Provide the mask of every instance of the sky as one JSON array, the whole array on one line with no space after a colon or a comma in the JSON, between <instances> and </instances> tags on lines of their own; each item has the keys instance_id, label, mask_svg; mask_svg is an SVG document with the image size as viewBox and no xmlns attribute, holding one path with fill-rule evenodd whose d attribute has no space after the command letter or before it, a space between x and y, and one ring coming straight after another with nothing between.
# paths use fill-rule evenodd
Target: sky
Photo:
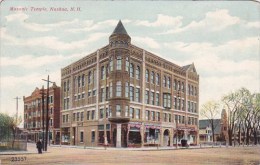
<instances>
[{"instance_id":1,"label":"sky","mask_svg":"<svg viewBox=\"0 0 260 165\"><path fill-rule=\"evenodd\" d=\"M76 61L108 44L108 39L120 19L131 38L131 43L181 66L193 63L200 77L200 106L210 100L220 100L223 95L240 88L244 87L253 92L260 92L260 45L259 41L260 31L260 7L259 3L248 1L234 1L230 2L224 1L139 1L68 1L50 0L40 1L8 0L1 3L0 15L1 19L0 28L0 111L12 115L16 113L16 97L22 98L18 101L19 116L23 114L23 96L30 96L36 87L48 86L42 79L46 79L49 73L50 79L60 86L60 72L62 68ZM67 8L68 11L53 11L60 8ZM14 8L25 9L17 11L11 10ZM70 11L72 7L75 11Z\"/></svg>"}]
</instances>

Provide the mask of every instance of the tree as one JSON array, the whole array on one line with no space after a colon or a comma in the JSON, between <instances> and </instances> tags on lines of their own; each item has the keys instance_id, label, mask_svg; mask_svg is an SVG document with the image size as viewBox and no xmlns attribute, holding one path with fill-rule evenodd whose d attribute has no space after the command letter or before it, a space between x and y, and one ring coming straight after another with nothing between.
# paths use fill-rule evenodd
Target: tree
<instances>
[{"instance_id":1,"label":"tree","mask_svg":"<svg viewBox=\"0 0 260 165\"><path fill-rule=\"evenodd\" d=\"M236 124L240 116L239 111L239 109L240 103L242 99L241 92L237 91L236 92L232 92L222 97L222 101L224 105L228 112L228 135L229 145L232 146L232 140L236 126Z\"/></svg>"},{"instance_id":2,"label":"tree","mask_svg":"<svg viewBox=\"0 0 260 165\"><path fill-rule=\"evenodd\" d=\"M12 117L6 114L0 113L0 141L12 141L12 148L14 148L14 143L16 138L18 127L18 126L22 121L21 117Z\"/></svg>"},{"instance_id":3,"label":"tree","mask_svg":"<svg viewBox=\"0 0 260 165\"><path fill-rule=\"evenodd\" d=\"M220 114L219 103L218 103L214 101L209 101L204 104L203 104L201 108L200 113L202 116L207 118L211 127L212 131L213 142L215 142L215 130L218 125L215 121L214 123L214 119L216 119L219 115Z\"/></svg>"}]
</instances>

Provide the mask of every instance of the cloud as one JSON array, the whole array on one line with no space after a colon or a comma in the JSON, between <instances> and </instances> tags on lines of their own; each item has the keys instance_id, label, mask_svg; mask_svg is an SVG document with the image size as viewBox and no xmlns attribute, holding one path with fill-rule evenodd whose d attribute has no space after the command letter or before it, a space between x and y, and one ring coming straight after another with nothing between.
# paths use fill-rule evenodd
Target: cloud
<instances>
[{"instance_id":1,"label":"cloud","mask_svg":"<svg viewBox=\"0 0 260 165\"><path fill-rule=\"evenodd\" d=\"M257 52L258 48L258 42L259 42L257 37L246 37L248 38L244 38L235 40L231 40L218 45L208 42L195 42L191 43L177 42L165 43L162 45L169 49L176 51L178 51L187 55L188 55L188 58L192 59L200 57L212 57L212 55L215 55L222 58L223 59L227 59L242 60L250 58L252 59L257 58L255 52Z\"/></svg>"},{"instance_id":2,"label":"cloud","mask_svg":"<svg viewBox=\"0 0 260 165\"><path fill-rule=\"evenodd\" d=\"M57 28L64 27L64 26L80 24L80 22L78 19L74 19L70 21L62 21L54 23L48 24L40 24L32 22L29 21L30 17L26 14L22 12L17 12L19 13L12 14L5 16L6 20L8 23L13 22L18 23L23 27L29 30L34 31L41 32L45 32L53 30ZM83 23L87 23L89 21L86 21Z\"/></svg>"},{"instance_id":3,"label":"cloud","mask_svg":"<svg viewBox=\"0 0 260 165\"><path fill-rule=\"evenodd\" d=\"M166 31L168 32L161 33L159 34L163 34L178 33L193 30L202 29L200 30L213 31L219 31L224 29L230 26L241 23L240 22L240 18L233 16L230 15L228 10L226 9L221 9L219 10L211 11L205 14L205 18L199 21L193 21L189 24L183 27L179 27Z\"/></svg>"},{"instance_id":4,"label":"cloud","mask_svg":"<svg viewBox=\"0 0 260 165\"><path fill-rule=\"evenodd\" d=\"M134 36L132 40L138 44L136 45L140 44L138 45L147 45L147 47L155 49L159 49L160 48L160 44L153 39L154 38L146 37L142 37Z\"/></svg>"},{"instance_id":5,"label":"cloud","mask_svg":"<svg viewBox=\"0 0 260 165\"><path fill-rule=\"evenodd\" d=\"M256 22L248 22L246 25L247 28L260 28L260 22L258 21L254 21Z\"/></svg>"},{"instance_id":6,"label":"cloud","mask_svg":"<svg viewBox=\"0 0 260 165\"><path fill-rule=\"evenodd\" d=\"M74 41L67 43L60 40L57 37L53 36L48 36L31 38L23 39L17 38L7 33L7 31L4 27L1 33L2 35L2 39L4 39L10 42L4 43L7 45L12 45L27 46L31 47L32 46L38 46L47 48L55 50L72 50L86 47L88 44L96 41L108 35L107 33L93 33L89 35L86 39L77 41Z\"/></svg>"},{"instance_id":7,"label":"cloud","mask_svg":"<svg viewBox=\"0 0 260 165\"><path fill-rule=\"evenodd\" d=\"M85 20L87 21L83 21L78 27L81 27L79 28L72 28L65 30L68 32L74 32L72 33L81 32L85 32L83 31L87 32L96 30L100 30L100 29L109 27L110 26L116 26L116 25L118 21L119 20L107 20L95 23L93 20ZM130 20L126 20L125 22L130 22Z\"/></svg>"},{"instance_id":8,"label":"cloud","mask_svg":"<svg viewBox=\"0 0 260 165\"><path fill-rule=\"evenodd\" d=\"M183 17L181 16L174 17L166 15L160 14L157 15L157 20L153 22L146 21L140 20L136 21L136 25L142 26L153 27L169 26L180 27L182 25L182 21Z\"/></svg>"}]
</instances>

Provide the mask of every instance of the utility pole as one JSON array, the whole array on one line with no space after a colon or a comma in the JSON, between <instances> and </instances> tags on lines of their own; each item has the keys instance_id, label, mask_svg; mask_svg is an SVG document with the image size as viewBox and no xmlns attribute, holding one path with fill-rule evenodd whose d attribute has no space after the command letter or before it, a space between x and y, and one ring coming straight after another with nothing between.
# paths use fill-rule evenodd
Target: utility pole
<instances>
[{"instance_id":1,"label":"utility pole","mask_svg":"<svg viewBox=\"0 0 260 165\"><path fill-rule=\"evenodd\" d=\"M44 87L43 85L41 90L42 102L42 141L43 145L42 143L43 147L43 151L45 151L45 146L44 139L45 139L44 136L45 138L44 133L44 128L45 130L44 123L45 118L44 115L44 98L45 92L44 91Z\"/></svg>"},{"instance_id":2,"label":"utility pole","mask_svg":"<svg viewBox=\"0 0 260 165\"><path fill-rule=\"evenodd\" d=\"M55 83L49 80L49 76L48 74L47 80L43 79L42 80L47 82L47 98L46 102L47 100L46 107L46 128L45 133L46 131L45 142L45 151L47 151L47 144L49 133L49 82L53 83Z\"/></svg>"},{"instance_id":3,"label":"utility pole","mask_svg":"<svg viewBox=\"0 0 260 165\"><path fill-rule=\"evenodd\" d=\"M18 100L20 99L22 99L17 96L17 97L13 99L16 99L16 125L18 121Z\"/></svg>"}]
</instances>

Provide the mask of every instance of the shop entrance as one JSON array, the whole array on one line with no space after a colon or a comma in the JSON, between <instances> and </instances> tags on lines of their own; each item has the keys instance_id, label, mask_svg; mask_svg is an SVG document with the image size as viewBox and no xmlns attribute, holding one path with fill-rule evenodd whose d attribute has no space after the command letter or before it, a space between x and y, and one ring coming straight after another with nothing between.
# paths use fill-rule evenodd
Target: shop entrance
<instances>
[{"instance_id":1,"label":"shop entrance","mask_svg":"<svg viewBox=\"0 0 260 165\"><path fill-rule=\"evenodd\" d=\"M170 146L170 140L169 135L169 131L170 130L166 129L163 134L163 146Z\"/></svg>"}]
</instances>

